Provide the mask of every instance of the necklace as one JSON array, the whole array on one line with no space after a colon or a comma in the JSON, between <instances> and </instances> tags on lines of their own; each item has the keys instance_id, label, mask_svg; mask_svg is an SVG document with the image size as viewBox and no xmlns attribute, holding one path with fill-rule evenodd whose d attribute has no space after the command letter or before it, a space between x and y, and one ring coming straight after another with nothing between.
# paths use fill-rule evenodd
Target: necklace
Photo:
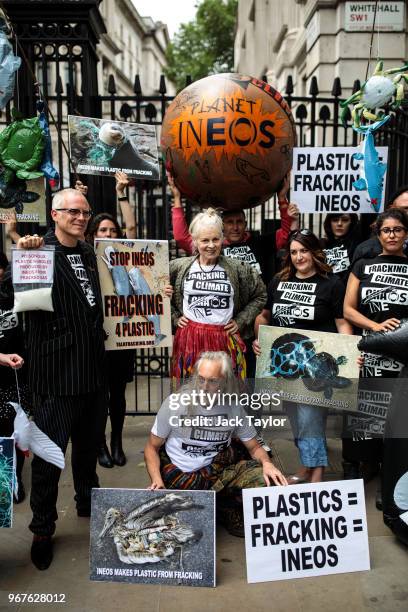
<instances>
[{"instance_id":1,"label":"necklace","mask_svg":"<svg viewBox=\"0 0 408 612\"><path fill-rule=\"evenodd\" d=\"M218 263L218 260L211 269L207 271L203 270L202 266L201 266L199 258L197 260L199 267L202 272L206 274L206 273L210 273L214 270Z\"/></svg>"}]
</instances>

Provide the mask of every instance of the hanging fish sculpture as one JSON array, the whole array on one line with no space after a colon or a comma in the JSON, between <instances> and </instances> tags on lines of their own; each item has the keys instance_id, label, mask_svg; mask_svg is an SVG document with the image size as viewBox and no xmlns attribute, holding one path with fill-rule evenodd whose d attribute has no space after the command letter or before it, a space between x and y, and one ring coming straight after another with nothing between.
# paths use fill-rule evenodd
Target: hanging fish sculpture
<instances>
[{"instance_id":1,"label":"hanging fish sculpture","mask_svg":"<svg viewBox=\"0 0 408 612\"><path fill-rule=\"evenodd\" d=\"M352 156L359 161L359 172L360 178L352 184L357 191L368 191L368 201L371 205L376 213L380 211L382 200L384 177L387 167L385 163L380 162L378 153L375 147L373 132L383 126L390 118L389 114L381 120L372 124L353 128L357 132L365 136L359 147L359 151Z\"/></svg>"}]
</instances>

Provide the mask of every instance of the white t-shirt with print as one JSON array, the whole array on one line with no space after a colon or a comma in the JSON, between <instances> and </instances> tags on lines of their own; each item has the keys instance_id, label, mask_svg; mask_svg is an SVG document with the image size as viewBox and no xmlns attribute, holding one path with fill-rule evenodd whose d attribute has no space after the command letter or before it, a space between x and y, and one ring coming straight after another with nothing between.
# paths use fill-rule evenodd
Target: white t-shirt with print
<instances>
[{"instance_id":1,"label":"white t-shirt with print","mask_svg":"<svg viewBox=\"0 0 408 612\"><path fill-rule=\"evenodd\" d=\"M246 414L243 408L235 405L221 406L215 406L209 411L205 407L195 406L190 410L185 406L180 406L176 409L171 409L169 397L162 405L157 415L151 431L154 435L166 439L165 449L172 463L184 472L193 472L209 465L217 454L229 446L233 437L238 438L242 441L248 441L256 436L256 430L250 425ZM199 423L189 426L183 424L183 417L190 419L199 418Z\"/></svg>"},{"instance_id":2,"label":"white t-shirt with print","mask_svg":"<svg viewBox=\"0 0 408 612\"><path fill-rule=\"evenodd\" d=\"M184 281L183 292L183 315L194 322L218 325L225 325L233 318L233 303L234 291L226 272L218 263L216 266L200 266L197 259L190 268Z\"/></svg>"}]
</instances>

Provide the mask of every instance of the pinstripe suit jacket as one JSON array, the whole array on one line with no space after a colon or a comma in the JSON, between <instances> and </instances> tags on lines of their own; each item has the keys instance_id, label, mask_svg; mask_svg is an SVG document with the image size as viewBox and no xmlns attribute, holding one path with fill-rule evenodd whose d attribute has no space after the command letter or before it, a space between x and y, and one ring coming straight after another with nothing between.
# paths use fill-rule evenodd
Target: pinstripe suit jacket
<instances>
[{"instance_id":1,"label":"pinstripe suit jacket","mask_svg":"<svg viewBox=\"0 0 408 612\"><path fill-rule=\"evenodd\" d=\"M53 230L49 230L44 238L45 245L55 245L55 265L52 295L54 312L36 311L27 311L28 379L30 390L36 393L57 396L75 395L95 391L105 381L105 358L102 303L96 260L93 250L86 242L78 241L78 247L97 302L93 309L89 304L83 291Z\"/></svg>"}]
</instances>

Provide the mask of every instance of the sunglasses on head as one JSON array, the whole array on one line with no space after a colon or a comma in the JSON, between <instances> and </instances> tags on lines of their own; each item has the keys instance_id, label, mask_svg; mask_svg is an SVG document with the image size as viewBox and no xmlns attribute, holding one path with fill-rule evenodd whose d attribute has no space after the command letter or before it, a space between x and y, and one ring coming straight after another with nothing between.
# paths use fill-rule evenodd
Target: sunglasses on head
<instances>
[{"instance_id":1,"label":"sunglasses on head","mask_svg":"<svg viewBox=\"0 0 408 612\"><path fill-rule=\"evenodd\" d=\"M306 228L302 229L296 230L294 230L290 232L289 237L290 240L294 239L296 236L300 235L304 236L308 236L312 235L313 232L310 230Z\"/></svg>"}]
</instances>

